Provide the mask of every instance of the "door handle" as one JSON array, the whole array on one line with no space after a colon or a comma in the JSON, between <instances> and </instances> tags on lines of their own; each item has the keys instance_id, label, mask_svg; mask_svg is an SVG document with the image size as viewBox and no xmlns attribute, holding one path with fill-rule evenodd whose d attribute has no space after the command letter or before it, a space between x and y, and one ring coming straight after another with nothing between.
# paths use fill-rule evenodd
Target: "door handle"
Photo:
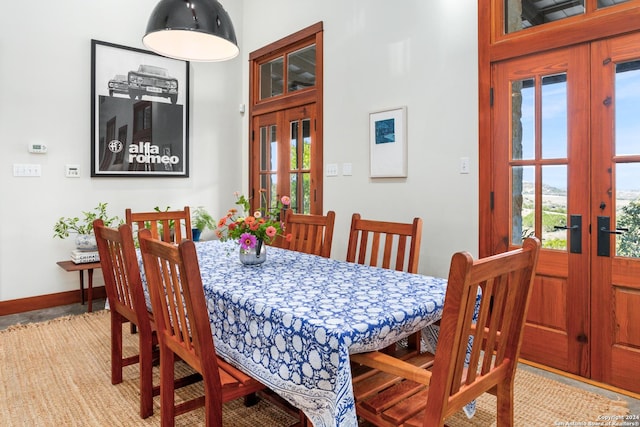
<instances>
[{"instance_id":1,"label":"door handle","mask_svg":"<svg viewBox=\"0 0 640 427\"><path fill-rule=\"evenodd\" d=\"M570 215L570 226L555 226L554 228L557 230L569 230L570 253L582 254L582 219L581 215Z\"/></svg>"},{"instance_id":2,"label":"door handle","mask_svg":"<svg viewBox=\"0 0 640 427\"><path fill-rule=\"evenodd\" d=\"M610 229L610 217L606 216L598 216L597 219L598 234L597 249L597 255L609 257L610 255L610 235L613 234L619 235L630 230L627 228L622 228Z\"/></svg>"}]
</instances>

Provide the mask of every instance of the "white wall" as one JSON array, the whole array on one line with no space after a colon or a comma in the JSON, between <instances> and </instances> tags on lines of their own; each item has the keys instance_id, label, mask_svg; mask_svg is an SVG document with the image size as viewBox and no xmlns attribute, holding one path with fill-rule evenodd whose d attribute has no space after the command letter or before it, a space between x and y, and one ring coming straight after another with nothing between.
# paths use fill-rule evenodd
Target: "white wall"
<instances>
[{"instance_id":1,"label":"white wall","mask_svg":"<svg viewBox=\"0 0 640 427\"><path fill-rule=\"evenodd\" d=\"M158 0L99 0L88 2L84 0L34 0L27 2L6 2L0 34L0 140L3 154L0 159L0 301L78 289L78 273L66 273L56 265L56 261L66 259L74 247L73 239L53 239L53 225L59 217L77 215L96 206L98 202L108 202L109 213L123 216L127 206L137 210L152 210L155 206L180 208L185 205L206 207L212 212L226 212L228 202L220 197L241 188L241 147L245 142L238 106L242 99L241 57L224 63L191 64L190 144L190 178L90 178L91 115L90 110L91 93L90 68L91 38L132 47L144 48L141 42L148 18ZM13 163L37 163L42 165L42 176L38 178L14 178ZM232 17L241 43L242 39L242 3L229 1L224 5ZM80 164L82 177L77 180L64 177L64 164ZM48 144L48 154L39 155L27 153L27 145L30 141ZM96 273L96 285L102 285L102 274Z\"/></svg>"},{"instance_id":2,"label":"white wall","mask_svg":"<svg viewBox=\"0 0 640 427\"><path fill-rule=\"evenodd\" d=\"M270 0L244 0L244 55L280 38L320 21L324 24L324 163L353 163L353 176L324 177L324 209L337 211L332 254L334 258L344 259L351 214L358 211L365 218L409 222L417 215L424 219L420 272L446 277L452 252L465 249L477 256L478 236L478 171L477 29L477 6L475 0L402 0L391 3L383 0ZM368 125L370 112L407 105L409 158L407 179L369 179ZM464 175L459 173L460 157L470 157L472 173ZM249 66L243 61L246 81ZM248 101L247 86L243 85L244 95Z\"/></svg>"},{"instance_id":3,"label":"white wall","mask_svg":"<svg viewBox=\"0 0 640 427\"><path fill-rule=\"evenodd\" d=\"M52 239L53 225L60 216L71 216L107 201L111 213L123 215L126 206L140 211L159 206L205 205L217 218L233 204L233 191L247 189L247 118L237 112L239 103L248 103L248 53L318 21L324 21L325 36L324 163L353 163L353 176L325 177L324 206L337 212L333 257L344 259L350 216L354 211L373 219L407 221L418 215L425 219L420 272L446 276L451 253L461 249L477 253L478 230L477 123L477 29L475 0L402 0L392 4L378 0L226 0L222 2L234 21L242 54L228 63L191 64L190 178L90 178L90 39L142 48L141 37L156 0L138 0L133 8L129 0L65 1L34 0L7 4L6 16L23 18L7 19L0 28L0 142L4 150L0 162L0 301L77 289L77 274L63 272L54 262L68 257L73 241ZM368 116L370 112L404 105L408 108L409 177L405 179L371 180L368 176ZM38 163L43 166L41 178L16 178L11 175L13 163ZM64 178L64 164L81 164L81 179ZM48 155L28 154L27 143L40 142L49 145ZM460 156L471 158L471 173L465 176L458 173ZM99 272L95 284L102 284Z\"/></svg>"}]
</instances>

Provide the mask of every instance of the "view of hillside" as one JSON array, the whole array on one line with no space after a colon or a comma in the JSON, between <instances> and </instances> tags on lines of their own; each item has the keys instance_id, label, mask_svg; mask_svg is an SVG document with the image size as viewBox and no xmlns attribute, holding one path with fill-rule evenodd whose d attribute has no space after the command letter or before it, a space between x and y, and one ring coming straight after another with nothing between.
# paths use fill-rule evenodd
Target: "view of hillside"
<instances>
[{"instance_id":1,"label":"view of hillside","mask_svg":"<svg viewBox=\"0 0 640 427\"><path fill-rule=\"evenodd\" d=\"M542 186L542 243L544 248L565 250L567 246L567 234L566 230L554 228L567 225L567 190L547 185ZM634 190L618 191L616 204L618 228L626 228L630 230L617 237L617 254L624 256L640 257L640 189ZM535 220L534 205L535 194L533 182L523 182L522 236L532 235Z\"/></svg>"}]
</instances>

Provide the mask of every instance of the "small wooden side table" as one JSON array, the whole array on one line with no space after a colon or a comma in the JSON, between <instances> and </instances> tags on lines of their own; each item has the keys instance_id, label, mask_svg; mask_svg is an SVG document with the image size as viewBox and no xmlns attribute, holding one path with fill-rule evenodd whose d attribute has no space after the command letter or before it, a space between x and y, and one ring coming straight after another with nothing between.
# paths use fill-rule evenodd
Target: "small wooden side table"
<instances>
[{"instance_id":1,"label":"small wooden side table","mask_svg":"<svg viewBox=\"0 0 640 427\"><path fill-rule=\"evenodd\" d=\"M87 305L88 312L92 312L92 303L93 281L93 270L101 267L100 262L81 263L77 264L69 260L65 261L58 261L57 264L66 271L70 272L73 271L79 271L81 298L81 303L83 306L85 301L84 294L84 271L88 271L88 292L87 299L88 307Z\"/></svg>"}]
</instances>

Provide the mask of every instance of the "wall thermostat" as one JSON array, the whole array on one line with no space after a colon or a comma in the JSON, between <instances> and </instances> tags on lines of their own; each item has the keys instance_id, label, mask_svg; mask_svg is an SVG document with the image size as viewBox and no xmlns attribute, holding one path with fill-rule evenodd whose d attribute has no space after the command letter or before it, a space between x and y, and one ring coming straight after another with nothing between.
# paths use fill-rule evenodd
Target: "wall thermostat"
<instances>
[{"instance_id":1,"label":"wall thermostat","mask_svg":"<svg viewBox=\"0 0 640 427\"><path fill-rule=\"evenodd\" d=\"M31 153L42 154L47 153L47 146L44 144L32 143L28 145L28 151Z\"/></svg>"}]
</instances>

